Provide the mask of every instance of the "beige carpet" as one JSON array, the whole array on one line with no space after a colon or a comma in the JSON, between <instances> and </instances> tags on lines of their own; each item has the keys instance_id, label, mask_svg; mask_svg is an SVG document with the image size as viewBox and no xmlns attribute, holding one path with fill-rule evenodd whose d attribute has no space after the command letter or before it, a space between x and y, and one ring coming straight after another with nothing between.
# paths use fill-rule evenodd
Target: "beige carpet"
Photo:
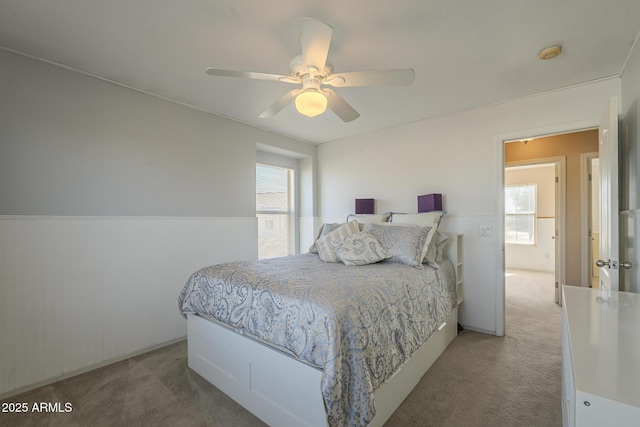
<instances>
[{"instance_id":1,"label":"beige carpet","mask_svg":"<svg viewBox=\"0 0 640 427\"><path fill-rule=\"evenodd\" d=\"M553 276L513 271L507 278L507 302L506 337L497 337L464 330L454 341L389 420L385 426L561 426L560 386L561 354L561 309L553 303ZM26 402L30 411L25 414L0 413L0 426L261 426L263 423L186 367L186 342L181 342L103 368L7 399L2 402ZM34 402L72 404L72 411L68 413L31 413Z\"/></svg>"},{"instance_id":2,"label":"beige carpet","mask_svg":"<svg viewBox=\"0 0 640 427\"><path fill-rule=\"evenodd\" d=\"M411 394L388 421L387 426L561 426L561 308L554 303L554 279L552 274L511 271L506 276L506 337L497 337L466 331L459 335L425 375Z\"/></svg>"}]
</instances>

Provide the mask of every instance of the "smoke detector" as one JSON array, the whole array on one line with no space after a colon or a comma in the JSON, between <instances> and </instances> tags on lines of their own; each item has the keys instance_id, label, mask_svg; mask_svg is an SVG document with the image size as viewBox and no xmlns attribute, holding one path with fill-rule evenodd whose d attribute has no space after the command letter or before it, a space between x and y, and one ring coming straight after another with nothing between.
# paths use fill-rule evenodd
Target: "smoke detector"
<instances>
[{"instance_id":1,"label":"smoke detector","mask_svg":"<svg viewBox=\"0 0 640 427\"><path fill-rule=\"evenodd\" d=\"M548 47L540 51L539 56L540 60L549 60L555 58L561 54L562 52L562 46L558 45L554 46Z\"/></svg>"}]
</instances>

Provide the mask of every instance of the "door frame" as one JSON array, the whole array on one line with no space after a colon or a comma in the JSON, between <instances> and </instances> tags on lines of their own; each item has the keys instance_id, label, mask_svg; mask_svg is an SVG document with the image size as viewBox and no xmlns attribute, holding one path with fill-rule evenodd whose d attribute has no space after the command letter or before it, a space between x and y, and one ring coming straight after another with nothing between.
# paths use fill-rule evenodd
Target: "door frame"
<instances>
[{"instance_id":1,"label":"door frame","mask_svg":"<svg viewBox=\"0 0 640 427\"><path fill-rule=\"evenodd\" d=\"M581 276L582 280L581 287L590 287L592 281L591 272L592 274L593 255L591 237L592 239L591 228L592 223L591 206L592 202L591 181L590 177L591 171L591 160L599 157L599 152L593 152L589 153L583 153L580 155L581 177L581 191L582 205L581 209L582 215L581 241L582 257L583 263Z\"/></svg>"},{"instance_id":2,"label":"door frame","mask_svg":"<svg viewBox=\"0 0 640 427\"><path fill-rule=\"evenodd\" d=\"M620 215L619 205L620 201L619 188L619 115L620 108L619 97L614 96L610 98L600 120L598 136L599 136L600 177L599 181L600 213L599 261L606 259L610 262L610 266L599 267L599 290L604 298L610 297L612 291L618 291L620 283L620 271L618 265L622 264L620 245L619 221Z\"/></svg>"},{"instance_id":3,"label":"door frame","mask_svg":"<svg viewBox=\"0 0 640 427\"><path fill-rule=\"evenodd\" d=\"M515 131L510 133L500 134L495 137L497 157L497 184L495 190L497 205L496 222L497 226L496 233L497 242L496 249L496 278L497 284L495 290L495 330L497 336L505 336L505 291L504 222L504 147L506 142L532 138L571 133L599 128L599 118L582 121L572 122L546 127Z\"/></svg>"},{"instance_id":4,"label":"door frame","mask_svg":"<svg viewBox=\"0 0 640 427\"><path fill-rule=\"evenodd\" d=\"M560 246L559 251L556 251L554 272L556 281L555 296L556 303L561 304L560 292L561 286L566 280L566 240L565 236L566 220L566 156L556 156L554 157L540 158L509 162L504 162L504 168L523 166L553 164L555 168L557 183L554 196L555 200L555 222L556 226L555 235L555 239L560 239ZM505 141L505 144L511 142ZM558 254L560 259L558 260Z\"/></svg>"}]
</instances>

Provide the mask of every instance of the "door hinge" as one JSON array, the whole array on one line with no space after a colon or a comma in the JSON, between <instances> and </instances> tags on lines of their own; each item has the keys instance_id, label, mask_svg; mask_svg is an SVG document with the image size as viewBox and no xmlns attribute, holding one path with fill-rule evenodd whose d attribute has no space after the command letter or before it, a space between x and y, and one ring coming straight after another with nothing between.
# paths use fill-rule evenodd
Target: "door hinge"
<instances>
[{"instance_id":1,"label":"door hinge","mask_svg":"<svg viewBox=\"0 0 640 427\"><path fill-rule=\"evenodd\" d=\"M559 183L559 177L556 176L555 179L555 183Z\"/></svg>"}]
</instances>

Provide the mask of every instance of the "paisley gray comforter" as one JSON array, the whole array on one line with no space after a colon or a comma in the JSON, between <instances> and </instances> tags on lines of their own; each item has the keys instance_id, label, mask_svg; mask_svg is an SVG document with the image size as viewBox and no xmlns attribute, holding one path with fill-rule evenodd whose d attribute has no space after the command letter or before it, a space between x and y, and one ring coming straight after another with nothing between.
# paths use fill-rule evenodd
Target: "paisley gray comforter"
<instances>
[{"instance_id":1,"label":"paisley gray comforter","mask_svg":"<svg viewBox=\"0 0 640 427\"><path fill-rule=\"evenodd\" d=\"M425 266L421 269L402 264L385 262L351 268L340 263L323 263L316 254L303 254L260 261L227 263L203 268L191 276L179 296L179 308L182 313L200 313L268 342L323 370L321 388L331 426L346 426L367 425L375 415L373 391L392 376L442 323L455 306L455 274L452 264L445 260L438 270Z\"/></svg>"}]
</instances>

